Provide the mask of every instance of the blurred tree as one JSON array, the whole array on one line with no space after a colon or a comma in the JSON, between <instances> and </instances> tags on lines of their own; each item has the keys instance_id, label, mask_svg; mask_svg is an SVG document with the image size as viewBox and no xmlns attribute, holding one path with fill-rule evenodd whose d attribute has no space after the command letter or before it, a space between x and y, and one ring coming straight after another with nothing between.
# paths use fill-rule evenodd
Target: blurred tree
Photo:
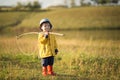
<instances>
[{"instance_id":1,"label":"blurred tree","mask_svg":"<svg viewBox=\"0 0 120 80\"><path fill-rule=\"evenodd\" d=\"M17 4L16 8L18 9L23 7L23 4L21 2L17 2Z\"/></svg>"},{"instance_id":2,"label":"blurred tree","mask_svg":"<svg viewBox=\"0 0 120 80\"><path fill-rule=\"evenodd\" d=\"M30 2L28 2L28 5L27 3L25 7L28 8L32 8L32 3Z\"/></svg>"},{"instance_id":3,"label":"blurred tree","mask_svg":"<svg viewBox=\"0 0 120 80\"><path fill-rule=\"evenodd\" d=\"M17 5L14 10L21 10L19 9L26 10L27 9L28 11L28 9L31 10L37 9L41 8L41 4L37 1L32 2L34 3L30 2L29 2L25 5L24 5L20 2L17 3Z\"/></svg>"},{"instance_id":4,"label":"blurred tree","mask_svg":"<svg viewBox=\"0 0 120 80\"><path fill-rule=\"evenodd\" d=\"M80 0L81 7L83 5L83 1L85 0Z\"/></svg>"},{"instance_id":5,"label":"blurred tree","mask_svg":"<svg viewBox=\"0 0 120 80\"><path fill-rule=\"evenodd\" d=\"M33 8L41 8L41 5L38 1L34 1L33 4Z\"/></svg>"},{"instance_id":6,"label":"blurred tree","mask_svg":"<svg viewBox=\"0 0 120 80\"><path fill-rule=\"evenodd\" d=\"M112 3L118 3L120 1L118 0L111 0Z\"/></svg>"},{"instance_id":7,"label":"blurred tree","mask_svg":"<svg viewBox=\"0 0 120 80\"><path fill-rule=\"evenodd\" d=\"M70 7L75 7L76 6L75 1L76 0L71 0L70 5L72 6Z\"/></svg>"},{"instance_id":8,"label":"blurred tree","mask_svg":"<svg viewBox=\"0 0 120 80\"><path fill-rule=\"evenodd\" d=\"M110 2L110 0L98 0L98 4L105 4Z\"/></svg>"},{"instance_id":9,"label":"blurred tree","mask_svg":"<svg viewBox=\"0 0 120 80\"><path fill-rule=\"evenodd\" d=\"M102 4L111 3L118 3L120 1L118 0L91 0L94 1L98 4Z\"/></svg>"},{"instance_id":10,"label":"blurred tree","mask_svg":"<svg viewBox=\"0 0 120 80\"><path fill-rule=\"evenodd\" d=\"M81 7L82 6L90 6L91 5L90 1L86 3L84 1L86 0L80 0Z\"/></svg>"},{"instance_id":11,"label":"blurred tree","mask_svg":"<svg viewBox=\"0 0 120 80\"><path fill-rule=\"evenodd\" d=\"M67 5L67 0L64 0L64 3L66 7Z\"/></svg>"}]
</instances>

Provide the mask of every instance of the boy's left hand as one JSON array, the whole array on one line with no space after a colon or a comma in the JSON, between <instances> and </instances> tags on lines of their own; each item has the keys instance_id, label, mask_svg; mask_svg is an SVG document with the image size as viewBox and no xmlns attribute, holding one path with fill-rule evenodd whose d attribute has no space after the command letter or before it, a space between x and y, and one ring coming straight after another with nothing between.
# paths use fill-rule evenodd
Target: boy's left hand
<instances>
[{"instance_id":1,"label":"boy's left hand","mask_svg":"<svg viewBox=\"0 0 120 80\"><path fill-rule=\"evenodd\" d=\"M58 49L55 49L55 54L59 53L58 52Z\"/></svg>"}]
</instances>

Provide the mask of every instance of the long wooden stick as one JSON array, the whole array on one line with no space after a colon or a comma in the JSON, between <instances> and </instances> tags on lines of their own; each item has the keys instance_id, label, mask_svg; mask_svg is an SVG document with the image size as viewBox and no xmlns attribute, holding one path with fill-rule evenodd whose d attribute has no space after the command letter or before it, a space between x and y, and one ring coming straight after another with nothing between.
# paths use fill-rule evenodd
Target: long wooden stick
<instances>
[{"instance_id":1,"label":"long wooden stick","mask_svg":"<svg viewBox=\"0 0 120 80\"><path fill-rule=\"evenodd\" d=\"M26 32L28 33L24 33L16 36L17 39L21 38L23 36L31 34L40 34L44 32ZM48 32L51 34L57 35L60 36L64 36L64 34L52 32Z\"/></svg>"},{"instance_id":2,"label":"long wooden stick","mask_svg":"<svg viewBox=\"0 0 120 80\"><path fill-rule=\"evenodd\" d=\"M48 32L51 34L57 35L60 36L64 36L64 34L52 32Z\"/></svg>"}]
</instances>

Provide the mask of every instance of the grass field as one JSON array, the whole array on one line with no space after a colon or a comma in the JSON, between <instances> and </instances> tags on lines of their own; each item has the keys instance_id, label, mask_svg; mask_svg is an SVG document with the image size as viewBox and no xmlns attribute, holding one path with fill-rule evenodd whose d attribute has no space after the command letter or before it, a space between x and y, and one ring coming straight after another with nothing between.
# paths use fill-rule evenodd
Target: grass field
<instances>
[{"instance_id":1,"label":"grass field","mask_svg":"<svg viewBox=\"0 0 120 80\"><path fill-rule=\"evenodd\" d=\"M119 24L120 18L120 7L84 7L82 8L78 8L57 10L44 13L32 13L32 14L28 19L24 19L20 25L18 26L22 27L26 26L27 27L34 27L34 28L38 27L38 26L40 19L48 17L54 25L56 29L79 29L86 28L90 29L95 28L95 29L104 28L115 28L119 27L120 23ZM30 24L25 24L28 23Z\"/></svg>"},{"instance_id":2,"label":"grass field","mask_svg":"<svg viewBox=\"0 0 120 80\"><path fill-rule=\"evenodd\" d=\"M17 23L17 22L21 21L26 17L24 16L28 13L24 12L0 12L0 28L3 27L10 26Z\"/></svg>"},{"instance_id":3,"label":"grass field","mask_svg":"<svg viewBox=\"0 0 120 80\"><path fill-rule=\"evenodd\" d=\"M0 80L119 80L120 78L120 35L119 37L120 32L119 28L120 26L120 22L119 24L120 18L120 7L82 7L80 8L63 9L44 12L0 12L0 67ZM59 51L58 55L55 58L54 70L57 74L57 76L51 76L43 77L41 74L41 61L38 57L37 36L38 35L33 35L25 36L20 39L16 40L16 35L24 32L37 30L38 28L40 18L48 17L51 21L55 27L53 28L56 29L61 29L59 30L54 30L58 32L66 35L64 37L60 37L56 36L57 41L58 45ZM20 23L16 24L15 23L20 20ZM97 30L98 28L102 30ZM75 30L78 29L80 30Z\"/></svg>"},{"instance_id":4,"label":"grass field","mask_svg":"<svg viewBox=\"0 0 120 80\"><path fill-rule=\"evenodd\" d=\"M40 80L44 80L48 79L53 80L79 80L90 80L88 79L97 80L95 79L104 80L108 79L112 80L116 80L120 79L120 53L120 41L119 30L113 31L114 30L108 31L98 31L97 32L93 31L80 31L65 32L67 31L61 32L66 34L66 36L64 37L58 37L56 36L59 47L60 52L59 53L55 58L54 71L59 75L54 77L47 76L49 77L43 77L41 74L41 68L40 59L38 59L38 55L37 44L37 36L33 38L27 36L23 38L21 38L16 44L16 40L15 37L11 37L7 38L8 37L2 37L0 40L0 66L1 71L0 75L0 79L12 79L10 80L17 79L24 80L22 79L33 80L31 79ZM20 48L26 53L21 53L23 52L18 49ZM70 34L73 33L72 35Z\"/></svg>"},{"instance_id":5,"label":"grass field","mask_svg":"<svg viewBox=\"0 0 120 80\"><path fill-rule=\"evenodd\" d=\"M24 31L24 32L32 30L37 30L39 25L39 21L43 18L49 18L51 21L54 27L54 29L69 29L73 30L80 29L116 29L120 28L120 22L119 24L120 18L120 7L118 6L115 7L111 6L113 7L85 7L77 8L63 9L59 9L43 12L0 12L0 28L4 26L4 27L8 25L11 26L13 31L12 32L18 32ZM19 24L16 24L17 23Z\"/></svg>"}]
</instances>

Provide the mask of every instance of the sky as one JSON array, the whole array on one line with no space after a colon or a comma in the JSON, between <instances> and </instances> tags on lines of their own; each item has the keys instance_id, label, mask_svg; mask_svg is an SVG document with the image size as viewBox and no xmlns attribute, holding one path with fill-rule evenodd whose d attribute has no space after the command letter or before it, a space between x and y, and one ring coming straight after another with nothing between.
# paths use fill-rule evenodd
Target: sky
<instances>
[{"instance_id":1,"label":"sky","mask_svg":"<svg viewBox=\"0 0 120 80\"><path fill-rule=\"evenodd\" d=\"M52 5L63 4L64 4L64 0L37 0L42 4L42 8L45 8ZM0 0L0 6L14 6L18 3L16 2L21 2L26 3L28 1L35 1L33 0ZM80 1L79 3L80 0L75 0L76 4L76 5L80 5ZM67 4L71 3L70 2L70 0L67 0Z\"/></svg>"},{"instance_id":2,"label":"sky","mask_svg":"<svg viewBox=\"0 0 120 80\"><path fill-rule=\"evenodd\" d=\"M63 4L64 6L64 1L66 0L38 0L41 4L42 8L47 8L49 6L58 5L59 3L59 5ZM29 1L31 1L31 2L36 0L0 0L0 6L16 6L17 2L21 2L26 3ZM75 0L76 5L80 5L80 0ZM92 0L84 0L84 2L87 2L85 3L90 2L92 3L90 4L94 4L93 5L95 4L90 1ZM72 0L67 0L67 4L69 8L70 6L70 1ZM120 6L120 0L119 1L118 5L119 4Z\"/></svg>"}]
</instances>

